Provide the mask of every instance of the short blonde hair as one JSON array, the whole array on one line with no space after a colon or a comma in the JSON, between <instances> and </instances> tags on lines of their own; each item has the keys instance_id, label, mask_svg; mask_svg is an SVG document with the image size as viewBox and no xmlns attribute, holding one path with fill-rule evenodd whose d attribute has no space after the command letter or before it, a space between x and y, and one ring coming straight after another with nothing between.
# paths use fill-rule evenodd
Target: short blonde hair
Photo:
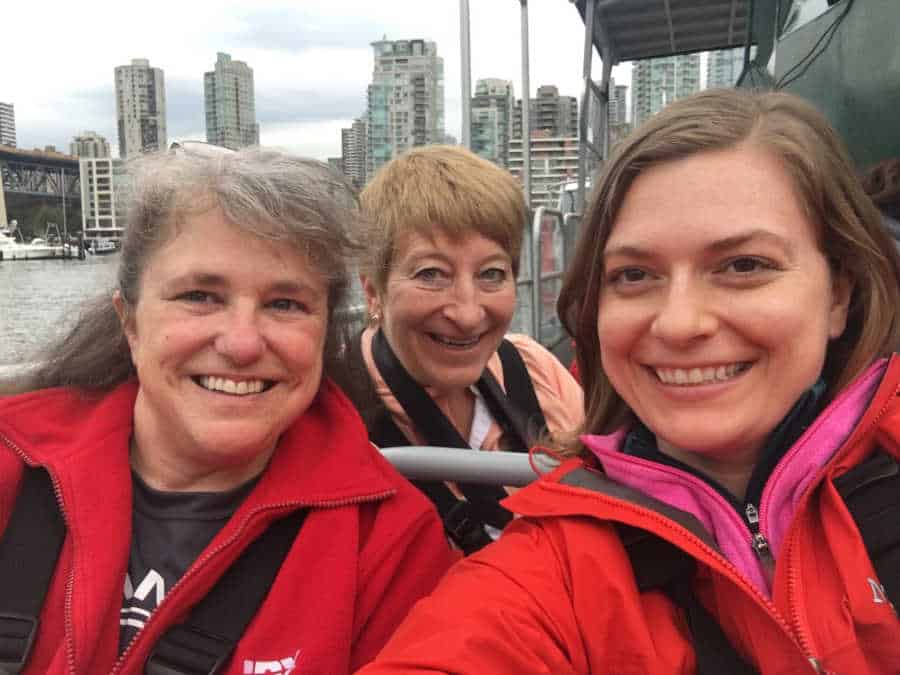
<instances>
[{"instance_id":1,"label":"short blonde hair","mask_svg":"<svg viewBox=\"0 0 900 675\"><path fill-rule=\"evenodd\" d=\"M634 179L648 168L712 150L732 148L744 144L763 149L778 159L791 177L798 200L812 223L819 224L818 243L834 274L847 274L853 285L845 332L828 345L823 373L829 399L860 374L876 357L889 355L900 345L900 256L882 224L879 212L864 192L841 140L822 115L806 102L791 94L771 92L761 93L722 89L705 91L672 104L635 131L611 157L595 189L583 223L582 235L558 300L558 314L575 341L577 361L585 393L585 432L606 434L630 420L631 410L611 385L602 367L597 327L602 279L602 255L622 204ZM580 449L576 440L568 450L575 453Z\"/></svg>"},{"instance_id":2,"label":"short blonde hair","mask_svg":"<svg viewBox=\"0 0 900 675\"><path fill-rule=\"evenodd\" d=\"M429 235L436 226L452 239L460 239L472 233L480 234L497 243L511 255L514 275L518 272L524 228L527 220L527 210L521 186L509 172L459 146L431 145L410 150L384 165L360 194L360 203L367 220L366 249L360 268L374 283L377 289L384 290L395 252L405 236L410 233Z\"/></svg>"}]
</instances>

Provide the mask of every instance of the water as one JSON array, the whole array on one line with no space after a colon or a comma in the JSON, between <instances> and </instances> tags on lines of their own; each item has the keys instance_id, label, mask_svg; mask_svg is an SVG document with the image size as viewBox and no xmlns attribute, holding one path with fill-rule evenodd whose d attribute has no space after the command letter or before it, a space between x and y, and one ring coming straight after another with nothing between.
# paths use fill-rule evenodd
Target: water
<instances>
[{"instance_id":1,"label":"water","mask_svg":"<svg viewBox=\"0 0 900 675\"><path fill-rule=\"evenodd\" d=\"M116 254L105 256L88 256L86 260L45 260L0 262L0 376L13 365L19 365L31 361L34 352L74 325L83 302L112 289L120 255Z\"/></svg>"}]
</instances>

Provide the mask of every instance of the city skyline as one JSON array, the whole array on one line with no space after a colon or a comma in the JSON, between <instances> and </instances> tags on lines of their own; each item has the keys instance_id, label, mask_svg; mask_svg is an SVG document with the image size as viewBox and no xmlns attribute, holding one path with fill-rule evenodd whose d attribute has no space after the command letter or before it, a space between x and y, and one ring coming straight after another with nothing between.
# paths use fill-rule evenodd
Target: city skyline
<instances>
[{"instance_id":1,"label":"city skyline","mask_svg":"<svg viewBox=\"0 0 900 675\"><path fill-rule=\"evenodd\" d=\"M112 69L141 57L165 71L168 139L205 138L203 76L221 50L251 65L256 76L257 118L262 130L260 142L322 159L340 154L341 130L366 110L366 89L372 75L372 43L385 37L391 41L421 37L435 42L445 63L446 133L460 138L461 105L458 0L441 0L427 4L403 0L375 6L361 0L350 0L339 5L318 0L306 0L301 7L278 2L219 5L161 2L157 12L142 18L142 31L113 31L89 46L80 42L69 58L36 58L27 71L8 68L0 79L0 99L15 104L19 147L29 148L53 145L62 150L84 129L93 129L118 146ZM566 0L530 0L531 95L543 84L555 84L565 96L580 96L582 24L574 7ZM513 0L471 0L472 83L487 76L512 80L520 96L519 2ZM39 26L46 38L67 43L91 17L104 16L105 26L130 18L125 8L85 3L96 11L63 7L51 24L33 8L18 2L11 10L11 21L24 29L11 36L10 50L27 46L29 26Z\"/></svg>"}]
</instances>

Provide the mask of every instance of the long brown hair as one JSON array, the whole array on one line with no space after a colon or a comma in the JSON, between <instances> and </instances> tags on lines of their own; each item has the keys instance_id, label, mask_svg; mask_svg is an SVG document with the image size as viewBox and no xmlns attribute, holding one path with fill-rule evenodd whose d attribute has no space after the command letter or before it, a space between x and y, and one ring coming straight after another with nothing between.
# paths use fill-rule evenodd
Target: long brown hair
<instances>
[{"instance_id":1,"label":"long brown hair","mask_svg":"<svg viewBox=\"0 0 900 675\"><path fill-rule=\"evenodd\" d=\"M583 430L589 433L609 433L631 418L631 411L610 383L602 368L597 326L605 246L628 189L637 176L649 167L708 151L750 144L772 153L792 176L797 197L811 222L819 224L819 244L835 274L846 274L854 284L845 332L829 344L823 372L829 398L860 374L876 357L889 354L900 344L900 323L896 314L900 297L900 257L880 221L880 214L860 186L852 162L836 133L815 109L796 96L784 93L723 90L709 90L671 104L624 140L607 164L592 196L573 261L568 270L558 302L558 314L575 341L577 363L584 388L586 413ZM571 440L565 449L571 453L581 452L581 445Z\"/></svg>"}]
</instances>

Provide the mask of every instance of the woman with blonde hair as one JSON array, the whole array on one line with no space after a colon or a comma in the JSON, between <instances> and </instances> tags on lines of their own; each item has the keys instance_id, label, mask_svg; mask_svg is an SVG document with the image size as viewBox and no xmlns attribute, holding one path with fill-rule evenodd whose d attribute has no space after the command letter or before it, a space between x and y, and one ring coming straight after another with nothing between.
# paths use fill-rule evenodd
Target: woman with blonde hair
<instances>
[{"instance_id":1,"label":"woman with blonde hair","mask_svg":"<svg viewBox=\"0 0 900 675\"><path fill-rule=\"evenodd\" d=\"M596 187L576 255L559 300L560 314L574 337L587 406L583 434L564 449L573 459L503 502L518 515L496 544L455 566L430 597L417 606L365 675L404 673L704 673L847 673L873 675L897 672L900 661L900 622L897 617L900 496L900 363L893 355L900 337L900 260L835 133L813 107L788 94L713 90L673 103L621 144Z\"/></svg>"},{"instance_id":2,"label":"woman with blonde hair","mask_svg":"<svg viewBox=\"0 0 900 675\"><path fill-rule=\"evenodd\" d=\"M529 336L507 333L516 307L516 284L527 211L520 186L510 173L461 147L438 145L412 149L383 166L359 197L368 226L361 275L371 322L350 348L357 374L345 386L367 423L373 442L382 447L414 445L527 451L544 430L555 432L577 428L582 418L581 388L555 357ZM512 516L497 504L507 493L502 488L425 481L416 484L437 505L450 540L467 555L495 539Z\"/></svg>"}]
</instances>

